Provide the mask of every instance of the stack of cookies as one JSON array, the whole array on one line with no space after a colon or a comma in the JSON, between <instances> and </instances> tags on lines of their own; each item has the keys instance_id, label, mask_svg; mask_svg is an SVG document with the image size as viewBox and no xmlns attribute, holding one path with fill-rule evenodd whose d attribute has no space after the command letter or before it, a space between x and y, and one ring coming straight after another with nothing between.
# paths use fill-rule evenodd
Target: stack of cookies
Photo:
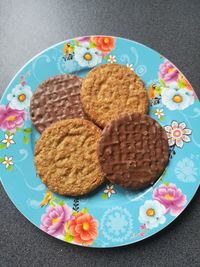
<instances>
[{"instance_id":1,"label":"stack of cookies","mask_svg":"<svg viewBox=\"0 0 200 267\"><path fill-rule=\"evenodd\" d=\"M148 111L148 100L144 83L134 72L125 66L117 64L105 64L91 70L84 79L71 75L61 75L49 78L38 87L31 99L30 114L34 126L42 134L35 147L35 164L38 175L50 190L61 195L74 196L80 196L91 192L103 183L106 179L127 188L139 189L154 183L160 176L168 163L169 150L166 133L158 123L147 115Z\"/></svg>"}]
</instances>

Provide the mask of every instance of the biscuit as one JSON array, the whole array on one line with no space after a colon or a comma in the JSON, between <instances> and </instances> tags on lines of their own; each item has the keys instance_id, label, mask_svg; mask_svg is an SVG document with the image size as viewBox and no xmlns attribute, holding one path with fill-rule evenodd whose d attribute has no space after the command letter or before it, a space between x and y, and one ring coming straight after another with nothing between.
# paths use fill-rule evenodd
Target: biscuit
<instances>
[{"instance_id":1,"label":"biscuit","mask_svg":"<svg viewBox=\"0 0 200 267\"><path fill-rule=\"evenodd\" d=\"M36 170L38 175L44 183L48 186L50 190L61 195L78 196L86 194L92 191L104 182L104 177L99 164L97 154L97 143L100 137L101 130L92 123L86 120L78 119L68 119L59 121L53 124L44 131L36 144L34 159Z\"/></svg>"},{"instance_id":2,"label":"biscuit","mask_svg":"<svg viewBox=\"0 0 200 267\"><path fill-rule=\"evenodd\" d=\"M135 113L130 115L127 114L115 119L105 127L101 135L98 146L98 158L103 171L107 178L113 183L115 183L127 188L140 189L154 183L162 174L168 162L169 156L169 147L166 132L160 125L160 124L146 114Z\"/></svg>"},{"instance_id":3,"label":"biscuit","mask_svg":"<svg viewBox=\"0 0 200 267\"><path fill-rule=\"evenodd\" d=\"M53 123L60 120L64 119L73 118L86 118L81 106L80 99L80 88L82 80L81 78L76 76L65 74L51 77L40 84L33 95L31 99L30 108L30 117L35 128L41 133L49 126Z\"/></svg>"},{"instance_id":4,"label":"biscuit","mask_svg":"<svg viewBox=\"0 0 200 267\"><path fill-rule=\"evenodd\" d=\"M145 86L142 80L131 70L125 66L117 64L106 64L95 68L87 74L83 81L80 93L84 111L95 123L101 127L105 127L111 120L117 117L122 113L126 113L130 114L135 112L140 113L148 113L148 99Z\"/></svg>"}]
</instances>

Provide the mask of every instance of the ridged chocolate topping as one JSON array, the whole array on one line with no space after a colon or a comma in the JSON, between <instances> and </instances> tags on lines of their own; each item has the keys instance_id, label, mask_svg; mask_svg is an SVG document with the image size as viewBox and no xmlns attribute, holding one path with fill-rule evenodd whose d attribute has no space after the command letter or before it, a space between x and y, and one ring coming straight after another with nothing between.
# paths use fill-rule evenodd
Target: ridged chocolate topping
<instances>
[{"instance_id":1,"label":"ridged chocolate topping","mask_svg":"<svg viewBox=\"0 0 200 267\"><path fill-rule=\"evenodd\" d=\"M169 149L167 137L164 129L157 122L147 115L138 113L130 115L125 115L113 120L110 124L106 126L102 133L98 148L98 157L103 171L108 179L112 182L128 188L138 189L154 183L162 174L168 162L169 154Z\"/></svg>"},{"instance_id":2,"label":"ridged chocolate topping","mask_svg":"<svg viewBox=\"0 0 200 267\"><path fill-rule=\"evenodd\" d=\"M82 106L80 102L80 90L82 79L76 76L66 74L64 75L60 75L53 77L51 77L40 84L33 95L31 100L30 107L30 116L33 123L36 129L41 133L49 126L53 123L57 121L69 118L86 118L82 109Z\"/></svg>"}]
</instances>

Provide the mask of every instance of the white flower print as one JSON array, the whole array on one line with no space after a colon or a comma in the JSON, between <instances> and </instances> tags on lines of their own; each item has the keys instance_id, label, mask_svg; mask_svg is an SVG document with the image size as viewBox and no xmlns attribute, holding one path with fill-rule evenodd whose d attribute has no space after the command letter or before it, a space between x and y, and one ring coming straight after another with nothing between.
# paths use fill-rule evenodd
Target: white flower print
<instances>
[{"instance_id":1,"label":"white flower print","mask_svg":"<svg viewBox=\"0 0 200 267\"><path fill-rule=\"evenodd\" d=\"M109 199L113 193L114 195L116 193L114 189L113 190L114 186L112 185L107 185L105 190L104 191L105 195L106 193Z\"/></svg>"},{"instance_id":2,"label":"white flower print","mask_svg":"<svg viewBox=\"0 0 200 267\"><path fill-rule=\"evenodd\" d=\"M13 160L12 162L13 157L9 157L5 156L4 159L5 160L1 163L5 165L6 169L10 166L13 165Z\"/></svg>"},{"instance_id":3,"label":"white flower print","mask_svg":"<svg viewBox=\"0 0 200 267\"><path fill-rule=\"evenodd\" d=\"M82 47L76 46L75 49L75 59L81 67L90 67L90 68L95 66L100 63L101 63L102 59L102 58L99 51L98 50L94 48L90 48L87 46L80 46Z\"/></svg>"},{"instance_id":4,"label":"white flower print","mask_svg":"<svg viewBox=\"0 0 200 267\"><path fill-rule=\"evenodd\" d=\"M7 149L11 144L15 144L15 141L13 139L14 135L13 134L9 135L5 134L4 139L5 140L0 141L5 144L6 144Z\"/></svg>"},{"instance_id":5,"label":"white flower print","mask_svg":"<svg viewBox=\"0 0 200 267\"><path fill-rule=\"evenodd\" d=\"M15 109L22 110L26 108L30 105L31 96L32 96L31 88L27 85L22 86L21 84L17 85L13 88L11 93L7 95L7 99L9 102L9 106L13 109Z\"/></svg>"},{"instance_id":6,"label":"white flower print","mask_svg":"<svg viewBox=\"0 0 200 267\"><path fill-rule=\"evenodd\" d=\"M139 218L138 216L139 221L143 224L145 224L147 229L151 229L155 228L159 226L159 224L164 224L166 220L165 216L164 215L166 211L165 207L156 200L146 200L144 204L144 205L141 206L139 212Z\"/></svg>"},{"instance_id":7,"label":"white flower print","mask_svg":"<svg viewBox=\"0 0 200 267\"><path fill-rule=\"evenodd\" d=\"M173 110L183 110L185 109L194 103L194 97L191 92L191 91L185 88L183 88L179 89L177 83L174 82L170 84L170 88L162 88L161 97L162 95L162 102L168 109Z\"/></svg>"},{"instance_id":8,"label":"white flower print","mask_svg":"<svg viewBox=\"0 0 200 267\"><path fill-rule=\"evenodd\" d=\"M163 109L156 109L155 114L158 118L159 119L164 116Z\"/></svg>"},{"instance_id":9,"label":"white flower print","mask_svg":"<svg viewBox=\"0 0 200 267\"><path fill-rule=\"evenodd\" d=\"M133 64L129 64L125 65L128 66L126 67L133 71Z\"/></svg>"},{"instance_id":10,"label":"white flower print","mask_svg":"<svg viewBox=\"0 0 200 267\"><path fill-rule=\"evenodd\" d=\"M117 62L116 57L111 55L110 55L108 59L108 62L112 64Z\"/></svg>"}]
</instances>

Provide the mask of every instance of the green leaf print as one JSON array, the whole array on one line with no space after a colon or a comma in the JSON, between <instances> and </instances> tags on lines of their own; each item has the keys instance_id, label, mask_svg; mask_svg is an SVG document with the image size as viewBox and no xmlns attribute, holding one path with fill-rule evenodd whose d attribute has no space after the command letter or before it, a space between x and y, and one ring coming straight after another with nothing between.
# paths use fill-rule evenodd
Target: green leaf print
<instances>
[{"instance_id":1,"label":"green leaf print","mask_svg":"<svg viewBox=\"0 0 200 267\"><path fill-rule=\"evenodd\" d=\"M20 128L16 127L16 132L19 132L20 130Z\"/></svg>"},{"instance_id":2,"label":"green leaf print","mask_svg":"<svg viewBox=\"0 0 200 267\"><path fill-rule=\"evenodd\" d=\"M82 211L84 213L88 213L88 209L87 208L83 208Z\"/></svg>"},{"instance_id":3,"label":"green leaf print","mask_svg":"<svg viewBox=\"0 0 200 267\"><path fill-rule=\"evenodd\" d=\"M67 232L64 237L64 241L69 242L71 243L73 240L73 236L69 233Z\"/></svg>"},{"instance_id":4,"label":"green leaf print","mask_svg":"<svg viewBox=\"0 0 200 267\"><path fill-rule=\"evenodd\" d=\"M0 158L0 162L1 164L4 160L4 158Z\"/></svg>"},{"instance_id":5,"label":"green leaf print","mask_svg":"<svg viewBox=\"0 0 200 267\"><path fill-rule=\"evenodd\" d=\"M5 134L6 133L9 137L11 135L10 131L6 130Z\"/></svg>"},{"instance_id":6,"label":"green leaf print","mask_svg":"<svg viewBox=\"0 0 200 267\"><path fill-rule=\"evenodd\" d=\"M160 118L161 123L162 122L164 121L164 117L162 115Z\"/></svg>"},{"instance_id":7,"label":"green leaf print","mask_svg":"<svg viewBox=\"0 0 200 267\"><path fill-rule=\"evenodd\" d=\"M72 216L74 216L78 213L76 211L73 211Z\"/></svg>"},{"instance_id":8,"label":"green leaf print","mask_svg":"<svg viewBox=\"0 0 200 267\"><path fill-rule=\"evenodd\" d=\"M104 60L108 60L109 58L108 54L107 56L103 57Z\"/></svg>"},{"instance_id":9,"label":"green leaf print","mask_svg":"<svg viewBox=\"0 0 200 267\"><path fill-rule=\"evenodd\" d=\"M23 141L24 144L28 144L29 138L26 136L24 136Z\"/></svg>"},{"instance_id":10,"label":"green leaf print","mask_svg":"<svg viewBox=\"0 0 200 267\"><path fill-rule=\"evenodd\" d=\"M66 221L64 225L64 228L66 234L68 231L68 222Z\"/></svg>"},{"instance_id":11,"label":"green leaf print","mask_svg":"<svg viewBox=\"0 0 200 267\"><path fill-rule=\"evenodd\" d=\"M107 194L103 194L102 197L103 200L107 199L108 195L107 197Z\"/></svg>"},{"instance_id":12,"label":"green leaf print","mask_svg":"<svg viewBox=\"0 0 200 267\"><path fill-rule=\"evenodd\" d=\"M55 203L51 201L49 204L51 204L49 205L55 207Z\"/></svg>"},{"instance_id":13,"label":"green leaf print","mask_svg":"<svg viewBox=\"0 0 200 267\"><path fill-rule=\"evenodd\" d=\"M92 41L90 41L89 46L91 48L95 48L96 46L96 44Z\"/></svg>"},{"instance_id":14,"label":"green leaf print","mask_svg":"<svg viewBox=\"0 0 200 267\"><path fill-rule=\"evenodd\" d=\"M6 143L5 145L4 143L0 145L0 150L4 149L5 147L6 149Z\"/></svg>"},{"instance_id":15,"label":"green leaf print","mask_svg":"<svg viewBox=\"0 0 200 267\"><path fill-rule=\"evenodd\" d=\"M165 80L160 79L160 84L164 87L166 87L166 85L164 81Z\"/></svg>"},{"instance_id":16,"label":"green leaf print","mask_svg":"<svg viewBox=\"0 0 200 267\"><path fill-rule=\"evenodd\" d=\"M157 86L156 89L156 93L157 91L158 95L161 95L162 89L161 87Z\"/></svg>"},{"instance_id":17,"label":"green leaf print","mask_svg":"<svg viewBox=\"0 0 200 267\"><path fill-rule=\"evenodd\" d=\"M30 128L25 128L23 131L28 134L32 133L32 129Z\"/></svg>"},{"instance_id":18,"label":"green leaf print","mask_svg":"<svg viewBox=\"0 0 200 267\"><path fill-rule=\"evenodd\" d=\"M183 81L179 79L178 82L178 86L181 90L181 88L185 88L186 86L186 85Z\"/></svg>"},{"instance_id":19,"label":"green leaf print","mask_svg":"<svg viewBox=\"0 0 200 267\"><path fill-rule=\"evenodd\" d=\"M64 237L64 241L68 242L72 242L73 241L73 237L68 231L68 223L67 220L64 226L65 233L66 233Z\"/></svg>"},{"instance_id":20,"label":"green leaf print","mask_svg":"<svg viewBox=\"0 0 200 267\"><path fill-rule=\"evenodd\" d=\"M7 169L8 171L12 171L12 165L9 165Z\"/></svg>"},{"instance_id":21,"label":"green leaf print","mask_svg":"<svg viewBox=\"0 0 200 267\"><path fill-rule=\"evenodd\" d=\"M73 39L74 43L75 46L79 46L79 42L75 39Z\"/></svg>"},{"instance_id":22,"label":"green leaf print","mask_svg":"<svg viewBox=\"0 0 200 267\"><path fill-rule=\"evenodd\" d=\"M66 205L65 204L65 203L62 199L60 202L59 200L59 205L62 206Z\"/></svg>"}]
</instances>

